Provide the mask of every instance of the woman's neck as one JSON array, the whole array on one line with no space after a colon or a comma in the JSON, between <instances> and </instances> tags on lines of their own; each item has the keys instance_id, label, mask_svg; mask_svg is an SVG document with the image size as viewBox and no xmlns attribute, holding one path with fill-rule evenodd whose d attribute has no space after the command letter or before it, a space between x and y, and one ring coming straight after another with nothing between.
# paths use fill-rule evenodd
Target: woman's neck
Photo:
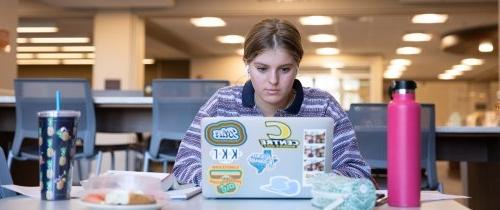
<instances>
[{"instance_id":1,"label":"woman's neck","mask_svg":"<svg viewBox=\"0 0 500 210\"><path fill-rule=\"evenodd\" d=\"M257 95L254 96L254 100L256 105L262 112L265 117L270 117L274 116L276 112L280 109L284 109L290 106L293 101L295 98L295 92L293 89L292 91L289 95L287 100L279 104L270 104L263 101L262 101L260 97L257 97Z\"/></svg>"}]
</instances>

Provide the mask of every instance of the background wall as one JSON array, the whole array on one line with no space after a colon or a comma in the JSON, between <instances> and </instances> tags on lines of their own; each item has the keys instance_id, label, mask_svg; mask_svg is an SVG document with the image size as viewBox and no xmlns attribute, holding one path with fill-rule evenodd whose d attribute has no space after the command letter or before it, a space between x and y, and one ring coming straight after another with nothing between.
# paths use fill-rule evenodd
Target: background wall
<instances>
[{"instance_id":1,"label":"background wall","mask_svg":"<svg viewBox=\"0 0 500 210\"><path fill-rule=\"evenodd\" d=\"M18 5L18 0L0 0L0 12L1 16L0 21L0 28L5 29L9 31L10 47L10 52L0 51L0 70L1 74L0 79L0 95L13 95L13 81L16 77L17 72L16 59L16 38L17 34L16 29L18 21L17 9Z\"/></svg>"}]
</instances>

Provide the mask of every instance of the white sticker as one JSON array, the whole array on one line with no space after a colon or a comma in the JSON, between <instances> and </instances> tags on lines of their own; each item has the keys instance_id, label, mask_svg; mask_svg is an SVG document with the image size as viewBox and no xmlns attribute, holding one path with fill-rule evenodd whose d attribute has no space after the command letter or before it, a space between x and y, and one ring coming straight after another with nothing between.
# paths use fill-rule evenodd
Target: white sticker
<instances>
[{"instance_id":1,"label":"white sticker","mask_svg":"<svg viewBox=\"0 0 500 210\"><path fill-rule=\"evenodd\" d=\"M300 193L301 189L300 183L296 180L293 180L285 176L274 176L269 179L269 183L265 185L260 186L261 190L269 192L283 196L289 197L298 195Z\"/></svg>"},{"instance_id":2,"label":"white sticker","mask_svg":"<svg viewBox=\"0 0 500 210\"><path fill-rule=\"evenodd\" d=\"M218 147L216 148L212 148L212 150L210 150L210 155L212 158L212 159L217 161L221 163L227 164L231 163L236 160L237 160L243 155L241 150L239 148L223 147Z\"/></svg>"},{"instance_id":3,"label":"white sticker","mask_svg":"<svg viewBox=\"0 0 500 210\"><path fill-rule=\"evenodd\" d=\"M311 186L311 178L318 174L325 172L325 154L326 150L325 145L326 139L326 129L304 129L303 164L303 186Z\"/></svg>"}]
</instances>

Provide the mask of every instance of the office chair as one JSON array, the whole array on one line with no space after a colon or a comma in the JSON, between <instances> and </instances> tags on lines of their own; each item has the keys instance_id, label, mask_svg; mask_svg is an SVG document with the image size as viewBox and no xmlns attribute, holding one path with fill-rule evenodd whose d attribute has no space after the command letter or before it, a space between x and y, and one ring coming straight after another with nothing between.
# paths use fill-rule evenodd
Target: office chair
<instances>
[{"instance_id":1,"label":"office chair","mask_svg":"<svg viewBox=\"0 0 500 210\"><path fill-rule=\"evenodd\" d=\"M0 148L0 185L4 185L13 184L13 181L9 170L7 164L5 157L5 155L2 148ZM0 199L3 198L13 196L17 195L16 194L16 193L7 189L0 187Z\"/></svg>"},{"instance_id":2,"label":"office chair","mask_svg":"<svg viewBox=\"0 0 500 210\"><path fill-rule=\"evenodd\" d=\"M166 171L168 161L175 161L179 142L182 140L186 132L200 108L219 88L229 85L229 81L217 80L203 80L181 79L160 79L153 81L153 121L152 136L149 148L144 154L144 158L143 171L148 171L149 164L149 160L163 162L163 171ZM165 147L161 147L162 140L167 140L171 142Z\"/></svg>"},{"instance_id":3,"label":"office chair","mask_svg":"<svg viewBox=\"0 0 500 210\"><path fill-rule=\"evenodd\" d=\"M13 144L8 156L8 167L11 168L13 159L20 160L39 160L38 146L31 148L22 146L24 140L38 140L38 112L48 110L55 110L55 93L58 89L61 93L61 109L66 110L75 110L81 112L77 133L77 141L83 141L83 148L77 145L77 151L74 157L76 160L96 158L97 164L97 174L99 174L101 162L102 153L95 150L94 146L95 142L96 128L94 105L88 80L80 79L15 79L16 117L16 129ZM82 174L80 166L78 169L78 174L80 179Z\"/></svg>"},{"instance_id":4,"label":"office chair","mask_svg":"<svg viewBox=\"0 0 500 210\"><path fill-rule=\"evenodd\" d=\"M386 188L387 152L387 104L351 104L350 109L347 113L353 125L358 142L361 154L371 167L374 178L382 188ZM423 170L422 183L421 188L427 190L438 190L442 191L442 187L438 182L436 169L435 132L435 111L433 104L421 104L421 167Z\"/></svg>"}]
</instances>

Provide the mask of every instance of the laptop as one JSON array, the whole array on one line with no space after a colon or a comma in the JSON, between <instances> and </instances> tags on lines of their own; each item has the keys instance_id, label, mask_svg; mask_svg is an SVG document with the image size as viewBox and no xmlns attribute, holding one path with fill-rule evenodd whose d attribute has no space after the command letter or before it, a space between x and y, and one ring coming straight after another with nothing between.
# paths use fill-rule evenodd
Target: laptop
<instances>
[{"instance_id":1,"label":"laptop","mask_svg":"<svg viewBox=\"0 0 500 210\"><path fill-rule=\"evenodd\" d=\"M203 118L201 124L202 194L208 198L311 198L311 179L314 175L331 171L333 126L333 119L324 117L216 117L212 118Z\"/></svg>"}]
</instances>

